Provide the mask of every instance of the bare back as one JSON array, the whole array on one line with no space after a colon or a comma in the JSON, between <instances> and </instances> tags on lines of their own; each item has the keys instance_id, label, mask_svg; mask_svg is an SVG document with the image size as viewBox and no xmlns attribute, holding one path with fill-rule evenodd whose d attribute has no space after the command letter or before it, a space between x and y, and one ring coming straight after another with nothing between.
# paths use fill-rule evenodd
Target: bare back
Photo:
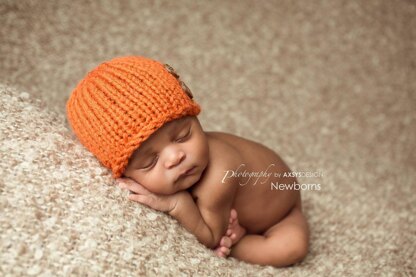
<instances>
[{"instance_id":1,"label":"bare back","mask_svg":"<svg viewBox=\"0 0 416 277\"><path fill-rule=\"evenodd\" d=\"M290 170L280 157L272 150L258 143L229 134L217 132L206 132L210 149L210 167L206 170L220 170L224 172L224 177L231 178L235 178L234 184L239 187L235 190L232 207L236 209L239 215L240 224L247 229L248 233L262 233L270 227L280 221L291 209L300 197L299 191L295 190L282 190L272 189L271 183L288 184L296 182L296 178L290 177L279 177L274 174L279 173L290 172ZM206 180L200 184L195 184L191 191L193 197L198 198L209 197L208 188L209 184L221 182L224 180ZM216 167L216 161L224 160L232 160L225 155L235 155L234 163L225 168L220 168ZM259 173L261 172L267 172L269 177L264 176L260 178L253 177L253 173Z\"/></svg>"}]
</instances>

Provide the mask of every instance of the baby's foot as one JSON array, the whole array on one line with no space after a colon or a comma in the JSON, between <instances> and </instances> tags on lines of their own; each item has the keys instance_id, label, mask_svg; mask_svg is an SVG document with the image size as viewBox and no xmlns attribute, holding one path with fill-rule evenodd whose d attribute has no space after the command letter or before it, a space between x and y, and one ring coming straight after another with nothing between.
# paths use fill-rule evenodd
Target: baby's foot
<instances>
[{"instance_id":1,"label":"baby's foot","mask_svg":"<svg viewBox=\"0 0 416 277\"><path fill-rule=\"evenodd\" d=\"M232 244L231 239L227 236L223 236L221 239L219 246L214 250L217 256L222 257L226 257L229 255L231 246Z\"/></svg>"},{"instance_id":2,"label":"baby's foot","mask_svg":"<svg viewBox=\"0 0 416 277\"><path fill-rule=\"evenodd\" d=\"M235 244L245 235L246 231L240 224L239 226L237 211L234 209L232 209L230 214L229 225L226 234L231 240L233 246Z\"/></svg>"},{"instance_id":3,"label":"baby's foot","mask_svg":"<svg viewBox=\"0 0 416 277\"><path fill-rule=\"evenodd\" d=\"M226 234L222 237L219 245L214 251L218 257L227 257L229 254L231 250L231 246L235 244L245 235L246 231L243 227L239 225L237 211L233 208L230 213L229 223L228 228Z\"/></svg>"}]
</instances>

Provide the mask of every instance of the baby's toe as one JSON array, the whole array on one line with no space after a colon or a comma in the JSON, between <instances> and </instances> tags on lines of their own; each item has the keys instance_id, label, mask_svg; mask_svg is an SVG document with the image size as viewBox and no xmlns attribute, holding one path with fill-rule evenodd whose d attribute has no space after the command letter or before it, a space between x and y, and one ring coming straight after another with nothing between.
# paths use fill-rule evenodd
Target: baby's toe
<instances>
[{"instance_id":1,"label":"baby's toe","mask_svg":"<svg viewBox=\"0 0 416 277\"><path fill-rule=\"evenodd\" d=\"M228 256L230 252L230 248L225 247L221 247L221 252L224 256Z\"/></svg>"},{"instance_id":2,"label":"baby's toe","mask_svg":"<svg viewBox=\"0 0 416 277\"><path fill-rule=\"evenodd\" d=\"M237 211L234 209L232 209L230 213L230 218L234 220L237 219Z\"/></svg>"},{"instance_id":3,"label":"baby's toe","mask_svg":"<svg viewBox=\"0 0 416 277\"><path fill-rule=\"evenodd\" d=\"M217 250L216 252L215 250L215 254L219 257L225 257L225 255L221 250Z\"/></svg>"},{"instance_id":4,"label":"baby's toe","mask_svg":"<svg viewBox=\"0 0 416 277\"><path fill-rule=\"evenodd\" d=\"M223 236L220 242L220 247L229 247L227 248L231 247L232 243L232 242L231 238L227 236Z\"/></svg>"}]
</instances>

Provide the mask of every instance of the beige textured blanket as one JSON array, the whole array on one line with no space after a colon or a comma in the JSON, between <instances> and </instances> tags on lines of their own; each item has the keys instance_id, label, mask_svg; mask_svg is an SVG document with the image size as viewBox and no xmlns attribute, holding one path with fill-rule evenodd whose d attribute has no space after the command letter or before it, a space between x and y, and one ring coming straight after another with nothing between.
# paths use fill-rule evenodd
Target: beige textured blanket
<instances>
[{"instance_id":1,"label":"beige textured blanket","mask_svg":"<svg viewBox=\"0 0 416 277\"><path fill-rule=\"evenodd\" d=\"M416 10L414 1L255 1L122 1L4 1L0 2L0 167L0 276L138 276L142 275L245 276L352 276L408 276L415 275L416 199L415 177L416 99L415 64ZM311 245L309 254L303 262L290 268L279 269L249 265L235 260L217 258L169 216L128 201L125 193L114 185L110 172L101 166L70 132L64 115L66 99L76 84L91 68L112 57L131 54L148 56L172 64L190 88L203 109L200 118L205 129L229 132L263 143L278 152L294 171L321 171L324 177L298 178L301 183L319 183L321 190L303 190L303 206L311 228Z\"/></svg>"}]
</instances>

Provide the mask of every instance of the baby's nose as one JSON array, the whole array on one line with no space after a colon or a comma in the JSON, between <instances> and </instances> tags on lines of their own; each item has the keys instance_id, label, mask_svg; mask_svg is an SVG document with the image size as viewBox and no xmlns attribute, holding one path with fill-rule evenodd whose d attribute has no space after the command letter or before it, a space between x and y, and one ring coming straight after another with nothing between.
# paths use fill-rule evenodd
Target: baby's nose
<instances>
[{"instance_id":1,"label":"baby's nose","mask_svg":"<svg viewBox=\"0 0 416 277\"><path fill-rule=\"evenodd\" d=\"M165 162L165 167L167 168L171 168L179 164L184 160L186 155L185 154L184 152L180 150L181 151L172 151L167 154L167 158Z\"/></svg>"}]
</instances>

